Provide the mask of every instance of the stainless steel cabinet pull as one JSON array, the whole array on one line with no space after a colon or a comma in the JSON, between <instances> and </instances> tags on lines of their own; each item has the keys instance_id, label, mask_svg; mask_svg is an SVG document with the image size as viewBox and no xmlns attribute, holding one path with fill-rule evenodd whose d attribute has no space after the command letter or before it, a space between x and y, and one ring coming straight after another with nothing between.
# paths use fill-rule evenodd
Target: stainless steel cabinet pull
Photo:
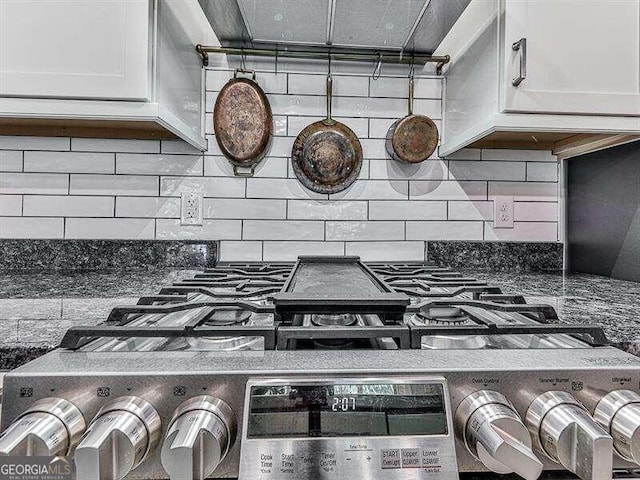
<instances>
[{"instance_id":1,"label":"stainless steel cabinet pull","mask_svg":"<svg viewBox=\"0 0 640 480\"><path fill-rule=\"evenodd\" d=\"M512 83L513 87L518 87L526 77L527 50L526 49L526 38L523 37L518 41L512 44L512 51L520 52L519 77L513 78Z\"/></svg>"}]
</instances>

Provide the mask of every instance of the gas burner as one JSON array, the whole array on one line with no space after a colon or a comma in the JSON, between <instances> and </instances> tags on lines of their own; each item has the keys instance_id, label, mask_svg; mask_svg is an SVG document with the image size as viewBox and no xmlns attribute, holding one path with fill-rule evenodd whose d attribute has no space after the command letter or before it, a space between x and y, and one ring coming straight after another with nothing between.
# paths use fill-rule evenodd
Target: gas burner
<instances>
[{"instance_id":1,"label":"gas burner","mask_svg":"<svg viewBox=\"0 0 640 480\"><path fill-rule=\"evenodd\" d=\"M436 307L429 307L415 314L415 323L419 324L434 325L451 325L453 326L462 325L469 322L469 317L464 314L460 308L452 306L440 306Z\"/></svg>"},{"instance_id":2,"label":"gas burner","mask_svg":"<svg viewBox=\"0 0 640 480\"><path fill-rule=\"evenodd\" d=\"M329 326L349 326L357 324L357 319L356 315L352 314L336 314L332 315L326 314L317 314L311 316L311 321L313 325L326 327Z\"/></svg>"},{"instance_id":3,"label":"gas burner","mask_svg":"<svg viewBox=\"0 0 640 480\"><path fill-rule=\"evenodd\" d=\"M229 307L225 308L218 308L208 317L203 322L204 325L213 326L226 326L240 324L245 324L251 317L251 312L237 307Z\"/></svg>"}]
</instances>

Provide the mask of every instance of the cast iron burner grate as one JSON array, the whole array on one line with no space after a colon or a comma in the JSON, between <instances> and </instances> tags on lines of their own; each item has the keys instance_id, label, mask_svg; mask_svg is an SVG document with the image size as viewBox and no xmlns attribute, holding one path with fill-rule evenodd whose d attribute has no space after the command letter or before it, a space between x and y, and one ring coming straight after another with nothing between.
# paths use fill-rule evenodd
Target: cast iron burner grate
<instances>
[{"instance_id":1,"label":"cast iron burner grate","mask_svg":"<svg viewBox=\"0 0 640 480\"><path fill-rule=\"evenodd\" d=\"M502 293L501 289L445 268L421 263L361 263L358 257L300 257L297 263L224 263L186 280L161 289L159 294L142 297L136 305L124 305L113 308L106 322L97 326L80 326L69 328L60 345L73 351L99 338L263 337L265 350L309 348L372 348L421 349L423 337L442 335L455 336L544 335L563 334L572 336L592 346L609 344L600 326L559 324L555 310L549 305L527 304L523 296ZM170 327L158 325L139 326L136 321L146 316L175 314L191 312L191 320L185 325ZM529 320L525 323L497 323L479 312L518 316ZM251 325L251 315L270 316L273 321L268 325ZM420 321L406 321L409 317Z\"/></svg>"}]
</instances>

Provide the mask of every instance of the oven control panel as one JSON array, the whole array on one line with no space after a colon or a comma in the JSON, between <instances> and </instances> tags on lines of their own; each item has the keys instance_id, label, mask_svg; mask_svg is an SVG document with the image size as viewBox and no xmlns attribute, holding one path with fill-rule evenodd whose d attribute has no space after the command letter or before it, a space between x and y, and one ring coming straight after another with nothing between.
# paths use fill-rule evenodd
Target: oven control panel
<instances>
[{"instance_id":1,"label":"oven control panel","mask_svg":"<svg viewBox=\"0 0 640 480\"><path fill-rule=\"evenodd\" d=\"M443 378L403 377L394 379L358 378L317 378L301 380L251 380L247 382L239 478L269 480L370 478L399 479L458 479L458 473L451 411L446 383Z\"/></svg>"}]
</instances>

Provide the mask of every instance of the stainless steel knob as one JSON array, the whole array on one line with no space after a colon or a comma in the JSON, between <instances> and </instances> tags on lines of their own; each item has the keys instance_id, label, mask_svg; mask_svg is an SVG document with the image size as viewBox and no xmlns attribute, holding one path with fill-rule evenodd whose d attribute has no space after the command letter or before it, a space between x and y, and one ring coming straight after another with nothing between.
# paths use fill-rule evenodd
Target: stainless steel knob
<instances>
[{"instance_id":1,"label":"stainless steel knob","mask_svg":"<svg viewBox=\"0 0 640 480\"><path fill-rule=\"evenodd\" d=\"M161 422L159 415L150 403L138 397L128 396L118 398L101 410L91 424L75 451L75 458L77 478L85 480L120 480L143 461L157 444L160 436Z\"/></svg>"},{"instance_id":2,"label":"stainless steel knob","mask_svg":"<svg viewBox=\"0 0 640 480\"><path fill-rule=\"evenodd\" d=\"M214 397L203 395L188 400L180 405L174 413L161 450L161 463L171 480L202 480L210 476L224 458L235 441L236 429L236 422L234 413L226 403Z\"/></svg>"},{"instance_id":3,"label":"stainless steel knob","mask_svg":"<svg viewBox=\"0 0 640 480\"><path fill-rule=\"evenodd\" d=\"M490 470L497 473L505 474L514 472L528 480L536 480L542 472L543 465L532 451L530 434L522 422L517 412L508 399L498 392L488 390L476 391L464 399L456 411L456 425L458 434L465 443L470 453L479 460Z\"/></svg>"},{"instance_id":4,"label":"stainless steel knob","mask_svg":"<svg viewBox=\"0 0 640 480\"><path fill-rule=\"evenodd\" d=\"M625 460L640 465L640 395L630 390L619 390L610 393L601 399L594 410L594 418L606 430L611 434L616 452Z\"/></svg>"},{"instance_id":5,"label":"stainless steel knob","mask_svg":"<svg viewBox=\"0 0 640 480\"><path fill-rule=\"evenodd\" d=\"M86 427L85 419L79 409L72 403L64 399L51 397L39 400L32 405L15 420L0 437L0 456L13 456L17 455L38 456L48 456L67 455L79 440Z\"/></svg>"},{"instance_id":6,"label":"stainless steel knob","mask_svg":"<svg viewBox=\"0 0 640 480\"><path fill-rule=\"evenodd\" d=\"M584 406L577 401L571 394L561 391L552 391L538 396L529 407L525 420L537 448L552 460L560 464L584 480L609 480L612 476L613 441L610 435L599 426L589 414Z\"/></svg>"}]
</instances>

